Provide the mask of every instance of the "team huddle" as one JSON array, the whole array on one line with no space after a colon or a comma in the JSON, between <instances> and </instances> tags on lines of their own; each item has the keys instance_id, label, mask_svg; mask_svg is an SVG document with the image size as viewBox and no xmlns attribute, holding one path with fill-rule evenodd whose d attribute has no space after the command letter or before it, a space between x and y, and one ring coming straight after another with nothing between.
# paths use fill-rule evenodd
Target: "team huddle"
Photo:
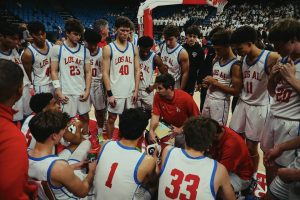
<instances>
[{"instance_id":1,"label":"team huddle","mask_svg":"<svg viewBox=\"0 0 300 200\"><path fill-rule=\"evenodd\" d=\"M12 25L1 26L0 47L0 68L3 85L11 79L19 80L21 84L14 106L13 120L20 128L26 139L29 164L28 177L39 185L38 197L42 199L221 199L241 199L241 195L253 194L253 179L258 168L259 159L258 148L259 143L264 155L268 189L267 199L300 199L298 191L300 178L297 174L300 165L296 149L299 148L300 94L300 22L293 19L286 19L278 22L269 30L269 40L274 46L276 53L256 47L257 31L249 26L242 26L233 31L219 27L213 30L210 39L215 52L210 74L204 77L201 83L193 82L191 89L208 90L201 113L193 98L193 92L186 91L189 85L190 56L195 56L176 41L180 33L177 27L172 25L166 26L163 32L165 42L161 44L159 53L152 51L155 42L150 36L134 37L134 24L126 17L118 17L115 22L115 40L99 47L103 40L97 30L84 28L79 20L68 19L65 24L66 40L53 44L46 39L45 25L38 21L29 23L28 29L33 41L19 56L17 49L19 38L18 29ZM91 135L89 128L89 113L93 105L97 125L97 135ZM187 38L195 45L198 33L195 27L188 27ZM232 97L239 98L229 123L228 117ZM164 123L169 129L168 134L162 136L156 132ZM96 160L88 159L91 149L96 155ZM149 145L155 147L153 152L149 153L144 147ZM119 117L118 131L114 130L117 117ZM103 138L104 128L108 135L108 141ZM11 74L5 68L17 71ZM156 68L158 75L154 77Z\"/></svg>"}]
</instances>

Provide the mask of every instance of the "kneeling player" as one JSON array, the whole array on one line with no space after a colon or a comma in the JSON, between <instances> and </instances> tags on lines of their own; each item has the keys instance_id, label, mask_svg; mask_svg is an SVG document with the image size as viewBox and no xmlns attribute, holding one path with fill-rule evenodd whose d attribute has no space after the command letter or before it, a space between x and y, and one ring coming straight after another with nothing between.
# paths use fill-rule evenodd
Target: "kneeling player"
<instances>
[{"instance_id":1,"label":"kneeling player","mask_svg":"<svg viewBox=\"0 0 300 200\"><path fill-rule=\"evenodd\" d=\"M147 176L151 177L155 173L156 163L156 158L146 155L138 151L136 147L139 140L142 136L148 122L147 115L140 108L125 110L120 117L119 127L122 138L120 141L111 141L105 144L101 149L96 172L95 187L96 199L115 199L113 200L133 199L136 189L145 181Z\"/></svg>"},{"instance_id":2,"label":"kneeling player","mask_svg":"<svg viewBox=\"0 0 300 200\"><path fill-rule=\"evenodd\" d=\"M215 199L217 192L222 190L222 195L224 199L235 199L235 197L226 168L221 164L216 161L204 156L205 151L211 146L215 135L217 132L217 127L207 118L197 117L193 117L186 121L183 127L183 133L185 136L186 145L184 149L169 146L164 149L162 156L162 166L160 174L158 199L204 199L206 200Z\"/></svg>"},{"instance_id":3,"label":"kneeling player","mask_svg":"<svg viewBox=\"0 0 300 200\"><path fill-rule=\"evenodd\" d=\"M84 163L85 162L79 162L85 160L87 152L79 151L76 150L71 157L68 162L55 155L52 154L52 150L55 145L58 144L64 134L67 124L69 120L69 116L65 113L54 111L46 111L38 114L32 118L29 124L30 130L37 142L33 150L28 151L29 159L29 169L28 173L30 178L37 180L48 182L53 193L57 199L77 199L80 197L85 197L91 189L95 172L96 164L95 162L89 163L89 170L88 174L84 174L81 169ZM84 146L90 145L89 141L85 140ZM78 159L78 162L74 161Z\"/></svg>"}]
</instances>

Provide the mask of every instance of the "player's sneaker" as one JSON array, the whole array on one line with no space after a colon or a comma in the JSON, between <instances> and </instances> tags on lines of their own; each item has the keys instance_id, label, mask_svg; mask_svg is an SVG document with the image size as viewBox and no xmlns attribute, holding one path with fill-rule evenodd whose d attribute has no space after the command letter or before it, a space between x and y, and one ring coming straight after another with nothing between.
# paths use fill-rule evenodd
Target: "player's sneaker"
<instances>
[{"instance_id":1,"label":"player's sneaker","mask_svg":"<svg viewBox=\"0 0 300 200\"><path fill-rule=\"evenodd\" d=\"M249 195L253 195L254 192L257 186L257 181L254 177L253 179L252 177L250 185L246 189L242 191L242 194L246 196Z\"/></svg>"}]
</instances>

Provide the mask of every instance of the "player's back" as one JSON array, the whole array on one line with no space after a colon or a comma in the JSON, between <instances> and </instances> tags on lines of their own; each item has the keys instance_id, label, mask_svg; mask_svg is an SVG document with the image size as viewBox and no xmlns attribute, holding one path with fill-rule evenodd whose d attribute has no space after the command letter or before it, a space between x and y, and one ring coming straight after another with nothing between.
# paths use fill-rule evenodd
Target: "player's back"
<instances>
[{"instance_id":1,"label":"player's back","mask_svg":"<svg viewBox=\"0 0 300 200\"><path fill-rule=\"evenodd\" d=\"M206 200L215 199L215 195L216 195L214 183L217 166L217 162L207 157L203 156L195 157L191 157L184 149L176 148L172 148L168 153L165 161L161 171L161 176L159 182L159 186L158 199L189 199L193 200L198 199L204 199Z\"/></svg>"},{"instance_id":2,"label":"player's back","mask_svg":"<svg viewBox=\"0 0 300 200\"><path fill-rule=\"evenodd\" d=\"M133 195L140 183L137 177L138 170L141 163L145 155L140 152L134 147L128 147L123 145L118 141L111 141L104 145L99 157L94 180L95 196L97 200L107 199L122 200L133 199Z\"/></svg>"}]
</instances>

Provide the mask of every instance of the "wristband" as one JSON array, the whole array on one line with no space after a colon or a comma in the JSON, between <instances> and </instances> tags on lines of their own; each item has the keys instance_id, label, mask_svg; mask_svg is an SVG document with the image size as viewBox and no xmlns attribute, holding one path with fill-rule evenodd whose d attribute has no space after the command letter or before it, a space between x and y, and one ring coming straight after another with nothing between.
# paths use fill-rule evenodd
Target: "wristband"
<instances>
[{"instance_id":1,"label":"wristband","mask_svg":"<svg viewBox=\"0 0 300 200\"><path fill-rule=\"evenodd\" d=\"M107 90L107 96L109 97L113 96L113 94L111 90Z\"/></svg>"},{"instance_id":2,"label":"wristband","mask_svg":"<svg viewBox=\"0 0 300 200\"><path fill-rule=\"evenodd\" d=\"M59 80L53 80L52 83L54 88L56 89L61 87L60 84Z\"/></svg>"}]
</instances>

